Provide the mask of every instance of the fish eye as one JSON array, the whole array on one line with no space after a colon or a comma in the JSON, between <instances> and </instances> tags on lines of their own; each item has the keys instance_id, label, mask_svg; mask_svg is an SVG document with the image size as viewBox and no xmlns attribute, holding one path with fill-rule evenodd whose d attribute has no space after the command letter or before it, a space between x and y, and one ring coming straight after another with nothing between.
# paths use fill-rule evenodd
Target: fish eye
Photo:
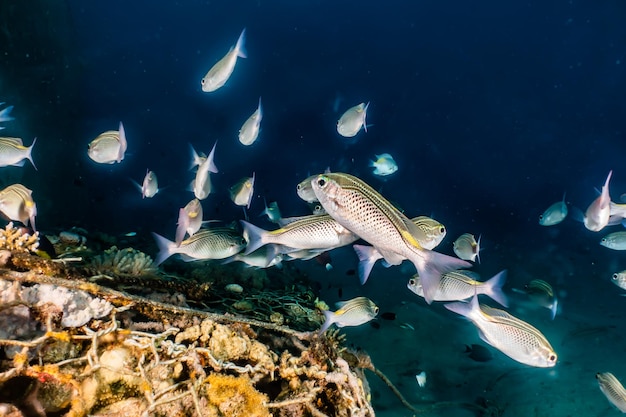
<instances>
[{"instance_id":1,"label":"fish eye","mask_svg":"<svg viewBox=\"0 0 626 417\"><path fill-rule=\"evenodd\" d=\"M551 354L549 357L549 361L552 362L556 361L557 358L555 354Z\"/></svg>"},{"instance_id":2,"label":"fish eye","mask_svg":"<svg viewBox=\"0 0 626 417\"><path fill-rule=\"evenodd\" d=\"M441 234L445 233L446 231L445 227L442 226L439 231L440 231Z\"/></svg>"},{"instance_id":3,"label":"fish eye","mask_svg":"<svg viewBox=\"0 0 626 417\"><path fill-rule=\"evenodd\" d=\"M542 220L543 219L543 215L539 215L539 220Z\"/></svg>"},{"instance_id":4,"label":"fish eye","mask_svg":"<svg viewBox=\"0 0 626 417\"><path fill-rule=\"evenodd\" d=\"M377 314L379 312L379 308L377 305L374 309L374 313Z\"/></svg>"},{"instance_id":5,"label":"fish eye","mask_svg":"<svg viewBox=\"0 0 626 417\"><path fill-rule=\"evenodd\" d=\"M298 184L297 186L297 190L300 190L302 188L301 184Z\"/></svg>"},{"instance_id":6,"label":"fish eye","mask_svg":"<svg viewBox=\"0 0 626 417\"><path fill-rule=\"evenodd\" d=\"M618 279L618 274L616 273L614 273L612 277L615 281L616 280Z\"/></svg>"},{"instance_id":7,"label":"fish eye","mask_svg":"<svg viewBox=\"0 0 626 417\"><path fill-rule=\"evenodd\" d=\"M203 78L201 81L201 83L203 86L206 82L207 81Z\"/></svg>"},{"instance_id":8,"label":"fish eye","mask_svg":"<svg viewBox=\"0 0 626 417\"><path fill-rule=\"evenodd\" d=\"M317 180L317 184L321 187L324 187L326 184L326 180L324 178L320 178Z\"/></svg>"},{"instance_id":9,"label":"fish eye","mask_svg":"<svg viewBox=\"0 0 626 417\"><path fill-rule=\"evenodd\" d=\"M416 280L414 279L410 279L409 281L409 285L413 285L412 286L416 284Z\"/></svg>"}]
</instances>

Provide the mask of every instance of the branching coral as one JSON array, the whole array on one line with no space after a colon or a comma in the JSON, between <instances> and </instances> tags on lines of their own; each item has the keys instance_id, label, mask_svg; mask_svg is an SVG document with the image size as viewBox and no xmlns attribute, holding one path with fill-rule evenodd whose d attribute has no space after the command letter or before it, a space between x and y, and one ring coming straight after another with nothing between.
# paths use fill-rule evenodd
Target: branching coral
<instances>
[{"instance_id":1,"label":"branching coral","mask_svg":"<svg viewBox=\"0 0 626 417\"><path fill-rule=\"evenodd\" d=\"M0 248L14 252L35 252L39 245L39 232L36 232L32 235L26 232L24 228L16 228L11 221L4 229L0 229Z\"/></svg>"},{"instance_id":2,"label":"branching coral","mask_svg":"<svg viewBox=\"0 0 626 417\"><path fill-rule=\"evenodd\" d=\"M140 251L131 248L119 249L115 245L104 251L104 253L93 258L87 268L91 270L96 274L139 276L153 274L157 269L151 257Z\"/></svg>"}]
</instances>

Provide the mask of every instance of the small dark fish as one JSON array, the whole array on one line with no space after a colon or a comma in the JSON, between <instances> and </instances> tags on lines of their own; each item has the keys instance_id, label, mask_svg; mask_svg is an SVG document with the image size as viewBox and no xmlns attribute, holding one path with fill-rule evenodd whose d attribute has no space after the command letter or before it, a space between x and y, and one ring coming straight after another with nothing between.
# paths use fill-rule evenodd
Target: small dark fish
<instances>
[{"instance_id":1,"label":"small dark fish","mask_svg":"<svg viewBox=\"0 0 626 417\"><path fill-rule=\"evenodd\" d=\"M371 321L370 323L371 327L376 328L374 329L379 329L381 327L379 323L375 321Z\"/></svg>"},{"instance_id":2,"label":"small dark fish","mask_svg":"<svg viewBox=\"0 0 626 417\"><path fill-rule=\"evenodd\" d=\"M489 349L484 346L476 344L475 344L465 346L465 351L468 355L468 357L475 361L480 362L485 362L489 361L493 359L493 354Z\"/></svg>"},{"instance_id":3,"label":"small dark fish","mask_svg":"<svg viewBox=\"0 0 626 417\"><path fill-rule=\"evenodd\" d=\"M350 269L346 271L346 275L349 276L354 276L356 274L356 270L354 269Z\"/></svg>"},{"instance_id":4,"label":"small dark fish","mask_svg":"<svg viewBox=\"0 0 626 417\"><path fill-rule=\"evenodd\" d=\"M386 320L395 320L396 318L396 313L390 312L384 312L386 313L382 313L380 317Z\"/></svg>"}]
</instances>

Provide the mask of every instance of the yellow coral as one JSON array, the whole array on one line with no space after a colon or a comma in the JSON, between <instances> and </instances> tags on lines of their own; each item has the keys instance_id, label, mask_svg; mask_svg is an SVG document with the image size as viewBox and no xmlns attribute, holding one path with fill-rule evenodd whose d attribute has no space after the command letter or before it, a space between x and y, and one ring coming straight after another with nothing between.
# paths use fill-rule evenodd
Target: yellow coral
<instances>
[{"instance_id":1,"label":"yellow coral","mask_svg":"<svg viewBox=\"0 0 626 417\"><path fill-rule=\"evenodd\" d=\"M37 232L31 235L23 231L23 228L14 227L13 223L11 221L4 229L0 229L0 248L15 252L35 252L39 245L39 233Z\"/></svg>"},{"instance_id":2,"label":"yellow coral","mask_svg":"<svg viewBox=\"0 0 626 417\"><path fill-rule=\"evenodd\" d=\"M209 402L216 407L220 411L220 415L224 417L267 417L271 416L266 405L268 400L267 396L257 391L249 380L247 376L233 377L235 376L217 374L213 373L207 377L205 381L209 384L206 390Z\"/></svg>"}]
</instances>

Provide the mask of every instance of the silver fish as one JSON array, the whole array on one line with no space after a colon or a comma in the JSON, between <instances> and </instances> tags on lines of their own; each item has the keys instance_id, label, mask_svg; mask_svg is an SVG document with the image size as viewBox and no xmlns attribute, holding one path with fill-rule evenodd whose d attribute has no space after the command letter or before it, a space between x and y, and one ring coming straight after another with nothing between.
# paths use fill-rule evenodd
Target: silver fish
<instances>
[{"instance_id":1,"label":"silver fish","mask_svg":"<svg viewBox=\"0 0 626 417\"><path fill-rule=\"evenodd\" d=\"M260 129L260 124L262 120L263 116L262 108L261 103L261 98L259 98L258 106L254 113L246 120L239 131L238 137L240 142L244 145L248 146L253 144L257 140Z\"/></svg>"},{"instance_id":2,"label":"silver fish","mask_svg":"<svg viewBox=\"0 0 626 417\"><path fill-rule=\"evenodd\" d=\"M610 171L602 188L601 193L589 206L586 211L584 216L583 223L588 230L595 231L600 231L608 224L611 210L610 205L609 183L612 175L612 171Z\"/></svg>"},{"instance_id":3,"label":"silver fish","mask_svg":"<svg viewBox=\"0 0 626 417\"><path fill-rule=\"evenodd\" d=\"M480 263L480 258L479 254L480 250L480 243L481 235L477 242L474 235L468 233L464 233L456 239L453 245L453 250L456 255L461 259Z\"/></svg>"},{"instance_id":4,"label":"silver fish","mask_svg":"<svg viewBox=\"0 0 626 417\"><path fill-rule=\"evenodd\" d=\"M299 197L306 202L311 203L319 202L318 201L312 188L311 183L317 176L317 174L309 177L299 183L296 190Z\"/></svg>"},{"instance_id":5,"label":"silver fish","mask_svg":"<svg viewBox=\"0 0 626 417\"><path fill-rule=\"evenodd\" d=\"M312 182L312 187L318 199L326 211L340 224L376 248L383 256L386 262L391 265L398 265L406 258L413 263L422 279L426 301L430 303L438 286L441 275L452 270L465 268L471 265L467 262L423 248L418 241L426 235L415 224L367 184L358 178L344 173L319 174Z\"/></svg>"},{"instance_id":6,"label":"silver fish","mask_svg":"<svg viewBox=\"0 0 626 417\"><path fill-rule=\"evenodd\" d=\"M14 118L10 114L14 107L15 106L11 105L0 111L0 123L14 120ZM2 102L0 105L4 105L6 103Z\"/></svg>"},{"instance_id":7,"label":"silver fish","mask_svg":"<svg viewBox=\"0 0 626 417\"><path fill-rule=\"evenodd\" d=\"M206 199L210 194L212 190L212 185L209 172L217 173L218 170L214 163L214 155L217 142L214 145L208 156L199 166L195 178L192 182L191 187L196 198L200 200Z\"/></svg>"},{"instance_id":8,"label":"silver fish","mask_svg":"<svg viewBox=\"0 0 626 417\"><path fill-rule=\"evenodd\" d=\"M596 373L596 377L600 389L610 403L623 413L626 413L626 390L613 374L609 372Z\"/></svg>"},{"instance_id":9,"label":"silver fish","mask_svg":"<svg viewBox=\"0 0 626 417\"><path fill-rule=\"evenodd\" d=\"M0 167L11 166L23 166L26 159L30 161L34 168L37 169L32 158L32 151L36 141L36 137L30 147L23 146L22 139L9 137L0 137Z\"/></svg>"},{"instance_id":10,"label":"silver fish","mask_svg":"<svg viewBox=\"0 0 626 417\"><path fill-rule=\"evenodd\" d=\"M610 249L619 251L626 250L626 231L620 231L616 232L610 233L601 239L600 245Z\"/></svg>"},{"instance_id":11,"label":"silver fish","mask_svg":"<svg viewBox=\"0 0 626 417\"><path fill-rule=\"evenodd\" d=\"M35 220L37 213L37 207L32 197L32 190L31 190L20 184L13 184L0 191L0 211L11 220L15 221L19 221L28 226L30 221L31 228L36 231Z\"/></svg>"},{"instance_id":12,"label":"silver fish","mask_svg":"<svg viewBox=\"0 0 626 417\"><path fill-rule=\"evenodd\" d=\"M201 203L198 199L193 199L184 207L179 210L179 214L175 238L176 245L179 246L183 240L186 233L190 236L192 236L200 229L202 225L203 211Z\"/></svg>"},{"instance_id":13,"label":"silver fish","mask_svg":"<svg viewBox=\"0 0 626 417\"><path fill-rule=\"evenodd\" d=\"M250 207L251 201L254 193L254 189L255 173L253 173L252 177L246 177L241 180L236 184L230 188L230 195L231 199L236 205L241 206L248 208Z\"/></svg>"},{"instance_id":14,"label":"silver fish","mask_svg":"<svg viewBox=\"0 0 626 417\"><path fill-rule=\"evenodd\" d=\"M278 206L278 202L272 202L268 205L264 199L265 208L261 214L260 215L260 216L265 215L267 216L269 221L275 223L279 223L282 218L282 215Z\"/></svg>"},{"instance_id":15,"label":"silver fish","mask_svg":"<svg viewBox=\"0 0 626 417\"><path fill-rule=\"evenodd\" d=\"M101 134L92 141L90 143L88 149L88 156L94 161L98 163L108 164L119 163L124 159L125 152L127 149L127 141L124 128L122 122L120 122L118 131L107 131Z\"/></svg>"},{"instance_id":16,"label":"silver fish","mask_svg":"<svg viewBox=\"0 0 626 417\"><path fill-rule=\"evenodd\" d=\"M231 257L225 259L223 263L230 263L236 261L242 262L251 267L260 268L268 268L274 266L280 267L280 265L283 259L283 255L275 251L270 245L266 245L249 254L238 253Z\"/></svg>"},{"instance_id":17,"label":"silver fish","mask_svg":"<svg viewBox=\"0 0 626 417\"><path fill-rule=\"evenodd\" d=\"M142 194L142 198L152 198L159 192L157 176L153 171L147 170L144 178L141 185L133 181L133 182Z\"/></svg>"},{"instance_id":18,"label":"silver fish","mask_svg":"<svg viewBox=\"0 0 626 417\"><path fill-rule=\"evenodd\" d=\"M479 294L483 294L488 296L500 304L506 307L508 306L508 298L501 289L506 281L506 271L502 271L485 282L480 282L475 279L479 275L471 271L465 271L461 270L446 273L442 276L439 287L436 292L434 297L434 301L458 301L467 299ZM415 275L408 281L407 288L419 296L423 297L423 290L419 276Z\"/></svg>"},{"instance_id":19,"label":"silver fish","mask_svg":"<svg viewBox=\"0 0 626 417\"><path fill-rule=\"evenodd\" d=\"M296 249L328 250L349 244L355 241L359 238L328 215L311 215L292 219L282 219L287 223L279 229L271 231L264 230L245 221L241 221L248 244L245 253L250 253L262 246L268 244L281 245L278 249L281 253L287 253Z\"/></svg>"},{"instance_id":20,"label":"silver fish","mask_svg":"<svg viewBox=\"0 0 626 417\"><path fill-rule=\"evenodd\" d=\"M384 153L379 155L375 155L376 159L375 161L370 161L370 167L374 167L373 174L379 176L386 176L390 175L394 173L399 169L395 161L391 155L387 153Z\"/></svg>"},{"instance_id":21,"label":"silver fish","mask_svg":"<svg viewBox=\"0 0 626 417\"><path fill-rule=\"evenodd\" d=\"M321 328L318 333L322 333L330 327L334 322L338 327L351 326L357 326L371 321L378 313L379 309L373 301L365 297L357 297L350 300L337 303L336 305L338 309L334 312L327 310L323 311L326 320Z\"/></svg>"},{"instance_id":22,"label":"silver fish","mask_svg":"<svg viewBox=\"0 0 626 417\"><path fill-rule=\"evenodd\" d=\"M363 128L367 133L366 116L369 103L361 103L347 110L340 118L337 123L337 132L344 137L353 137Z\"/></svg>"},{"instance_id":23,"label":"silver fish","mask_svg":"<svg viewBox=\"0 0 626 417\"><path fill-rule=\"evenodd\" d=\"M224 259L240 252L246 245L245 239L233 229L229 228L213 228L199 231L187 239L182 241L180 246L160 235L152 233L159 248L159 252L155 259L155 264L158 265L174 254L179 254L185 262L198 260L219 259Z\"/></svg>"},{"instance_id":24,"label":"silver fish","mask_svg":"<svg viewBox=\"0 0 626 417\"><path fill-rule=\"evenodd\" d=\"M568 208L565 199L565 193L563 196L563 200L555 203L548 207L539 217L539 224L543 226L552 226L561 223L566 217L568 213Z\"/></svg>"},{"instance_id":25,"label":"silver fish","mask_svg":"<svg viewBox=\"0 0 626 417\"><path fill-rule=\"evenodd\" d=\"M461 302L445 304L446 308L467 318L478 328L481 339L516 361L533 367L552 367L556 365L557 355L548 341L542 333L534 327L502 310L480 305L475 295L470 303Z\"/></svg>"},{"instance_id":26,"label":"silver fish","mask_svg":"<svg viewBox=\"0 0 626 417\"><path fill-rule=\"evenodd\" d=\"M244 45L245 41L245 35L246 29L244 28L241 33L235 46L230 48L229 52L213 66L201 80L202 91L207 92L212 92L222 87L230 77L235 67L238 57L243 58L247 57Z\"/></svg>"},{"instance_id":27,"label":"silver fish","mask_svg":"<svg viewBox=\"0 0 626 417\"><path fill-rule=\"evenodd\" d=\"M612 282L619 287L625 290L626 290L626 269L625 271L621 271L613 274L612 277Z\"/></svg>"},{"instance_id":28,"label":"silver fish","mask_svg":"<svg viewBox=\"0 0 626 417\"><path fill-rule=\"evenodd\" d=\"M415 237L422 248L430 250L434 249L442 241L446 234L445 226L433 219L426 216L419 216L410 220L424 233ZM365 284L375 263L384 257L372 246L359 245L355 244L353 247L359 259L359 264L358 271L361 284Z\"/></svg>"},{"instance_id":29,"label":"silver fish","mask_svg":"<svg viewBox=\"0 0 626 417\"><path fill-rule=\"evenodd\" d=\"M539 279L534 279L525 285L523 290L512 289L513 291L526 294L534 303L551 311L551 318L554 319L558 310L558 300L551 285L546 281Z\"/></svg>"}]
</instances>

